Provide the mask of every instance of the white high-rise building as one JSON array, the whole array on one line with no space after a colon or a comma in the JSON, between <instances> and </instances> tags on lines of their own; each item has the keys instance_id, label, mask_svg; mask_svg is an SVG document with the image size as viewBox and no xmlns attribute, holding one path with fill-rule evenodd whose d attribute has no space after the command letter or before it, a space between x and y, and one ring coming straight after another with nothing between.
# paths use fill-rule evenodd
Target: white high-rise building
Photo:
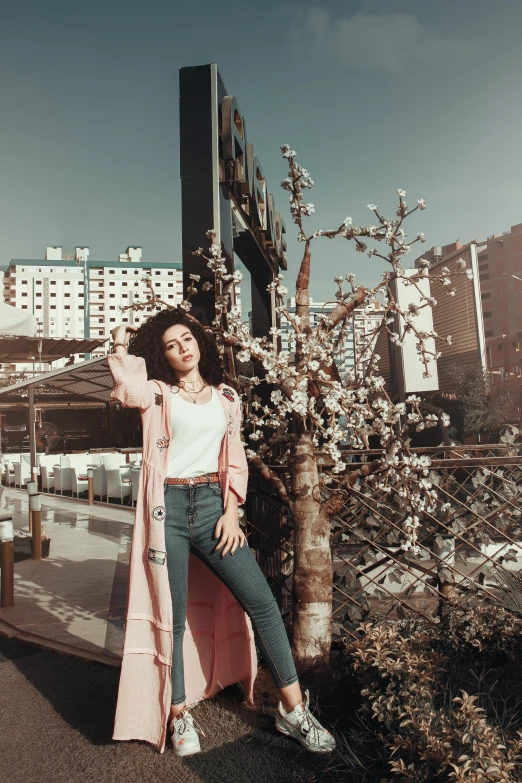
<instances>
[{"instance_id":1,"label":"white high-rise building","mask_svg":"<svg viewBox=\"0 0 522 783\"><path fill-rule=\"evenodd\" d=\"M150 293L142 279L150 276L156 294L169 305L178 305L183 299L181 262L143 262L141 247L130 247L115 261L89 260L89 247L77 246L74 255L63 255L61 246L48 246L44 260L12 259L8 266L0 267L4 274L4 302L34 313L38 326L38 335L43 337L90 338L108 338L113 328L120 322L138 325L151 314L152 309L139 311L127 310L123 312L118 308L132 304L137 299L144 301ZM2 368L12 370L33 369L33 365L19 365ZM105 348L92 356L103 356L107 351L107 343ZM56 370L66 359L52 364ZM153 311L160 310L162 306L156 306Z\"/></svg>"},{"instance_id":2,"label":"white high-rise building","mask_svg":"<svg viewBox=\"0 0 522 783\"><path fill-rule=\"evenodd\" d=\"M363 308L359 307L354 310L344 330L344 338L343 345L336 357L336 364L342 378L348 371L355 372L359 377L364 373L367 363L360 358L364 346L369 345L374 346L378 327L382 324L383 311L379 302L375 300L371 302ZM310 299L310 323L314 332L322 317L334 309L337 303L324 303L314 302ZM281 322L283 350L293 352L296 346L288 347L288 333L293 334L293 328L283 316ZM287 299L287 309L290 315L295 314L296 310L295 296ZM340 327L336 327L333 335L338 336Z\"/></svg>"}]
</instances>

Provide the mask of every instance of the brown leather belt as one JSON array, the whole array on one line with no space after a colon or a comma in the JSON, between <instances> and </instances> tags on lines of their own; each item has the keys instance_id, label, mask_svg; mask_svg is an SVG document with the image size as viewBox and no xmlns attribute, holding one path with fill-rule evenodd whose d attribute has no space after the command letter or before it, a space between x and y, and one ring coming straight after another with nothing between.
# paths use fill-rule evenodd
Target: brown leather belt
<instances>
[{"instance_id":1,"label":"brown leather belt","mask_svg":"<svg viewBox=\"0 0 522 783\"><path fill-rule=\"evenodd\" d=\"M165 481L166 484L191 484L189 485L211 482L220 482L220 473L212 473L190 478L167 478Z\"/></svg>"}]
</instances>

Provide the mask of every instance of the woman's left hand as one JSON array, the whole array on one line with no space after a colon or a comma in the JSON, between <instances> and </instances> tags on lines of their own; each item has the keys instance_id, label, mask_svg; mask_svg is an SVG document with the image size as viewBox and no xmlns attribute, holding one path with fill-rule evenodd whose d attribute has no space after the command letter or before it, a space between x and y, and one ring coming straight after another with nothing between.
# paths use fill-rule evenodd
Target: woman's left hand
<instances>
[{"instance_id":1,"label":"woman's left hand","mask_svg":"<svg viewBox=\"0 0 522 783\"><path fill-rule=\"evenodd\" d=\"M240 528L236 511L234 515L226 512L219 519L216 526L214 536L216 538L221 537L220 541L216 548L218 550L225 545L225 548L222 553L222 558L231 549L232 556L239 545L242 549L244 543L247 543L246 536Z\"/></svg>"}]
</instances>

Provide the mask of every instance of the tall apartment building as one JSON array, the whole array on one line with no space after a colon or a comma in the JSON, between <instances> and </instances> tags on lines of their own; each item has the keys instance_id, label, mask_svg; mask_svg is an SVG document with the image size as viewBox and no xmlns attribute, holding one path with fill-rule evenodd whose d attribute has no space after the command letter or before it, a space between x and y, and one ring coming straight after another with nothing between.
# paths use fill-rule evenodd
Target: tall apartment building
<instances>
[{"instance_id":1,"label":"tall apartment building","mask_svg":"<svg viewBox=\"0 0 522 783\"><path fill-rule=\"evenodd\" d=\"M522 223L513 226L503 234L490 236L481 246L478 255L479 271L485 333L486 338L500 337L522 331Z\"/></svg>"},{"instance_id":2,"label":"tall apartment building","mask_svg":"<svg viewBox=\"0 0 522 783\"><path fill-rule=\"evenodd\" d=\"M379 301L373 301L364 308L355 308L347 326L344 331L344 344L335 359L341 378L349 371L355 371L357 375L363 375L367 363L361 360L361 347L370 341L374 343L375 339L374 334L382 321L383 313ZM337 303L322 303L310 301L310 322L313 330L317 327L323 315L333 310ZM282 350L293 352L296 348L292 345L289 349L288 342L288 335L293 333L293 329L287 320L283 318L281 323L282 335ZM296 310L295 296L287 299L287 309L290 315L295 314ZM333 332L337 336L339 332L339 327Z\"/></svg>"},{"instance_id":3,"label":"tall apartment building","mask_svg":"<svg viewBox=\"0 0 522 783\"><path fill-rule=\"evenodd\" d=\"M437 352L441 353L438 363L439 387L441 391L451 391L445 372L445 367L449 364L480 364L486 368L486 348L482 307L481 284L478 263L478 258L481 246L474 241L464 245L458 242L442 247L434 247L414 262L419 268L421 258L425 258L431 262L429 270L430 275L445 275L440 271L447 267L452 286L445 286L441 280L435 279L430 281L431 294L438 303L433 308L433 327L438 336L435 342ZM460 258L466 262L466 267L474 273L472 280L460 269L459 262ZM448 295L448 287L456 291L454 296ZM451 336L451 344L446 340Z\"/></svg>"},{"instance_id":4,"label":"tall apartment building","mask_svg":"<svg viewBox=\"0 0 522 783\"><path fill-rule=\"evenodd\" d=\"M114 326L121 322L138 326L151 314L151 310L121 312L119 308L147 298L148 290L142 279L148 275L152 280L155 292L168 304L178 305L183 299L181 262L143 262L141 247L130 247L115 261L89 260L89 248L77 246L73 256L62 255L61 246L49 246L44 259L12 259L8 265L0 268L4 274L4 302L35 314L38 326L38 334L44 337L109 337ZM33 365L19 366L5 369L33 369ZM103 355L106 350L92 356ZM53 364L54 368L60 366L58 362Z\"/></svg>"}]
</instances>

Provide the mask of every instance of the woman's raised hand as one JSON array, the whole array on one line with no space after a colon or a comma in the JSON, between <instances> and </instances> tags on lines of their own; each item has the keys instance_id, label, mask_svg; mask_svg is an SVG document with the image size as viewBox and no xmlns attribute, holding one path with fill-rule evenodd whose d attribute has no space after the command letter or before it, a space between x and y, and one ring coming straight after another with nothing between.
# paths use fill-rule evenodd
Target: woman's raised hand
<instances>
[{"instance_id":1,"label":"woman's raised hand","mask_svg":"<svg viewBox=\"0 0 522 783\"><path fill-rule=\"evenodd\" d=\"M120 342L127 346L129 339L129 333L137 331L137 327L132 326L127 324L121 324L113 328L111 333L113 338L113 342Z\"/></svg>"}]
</instances>

